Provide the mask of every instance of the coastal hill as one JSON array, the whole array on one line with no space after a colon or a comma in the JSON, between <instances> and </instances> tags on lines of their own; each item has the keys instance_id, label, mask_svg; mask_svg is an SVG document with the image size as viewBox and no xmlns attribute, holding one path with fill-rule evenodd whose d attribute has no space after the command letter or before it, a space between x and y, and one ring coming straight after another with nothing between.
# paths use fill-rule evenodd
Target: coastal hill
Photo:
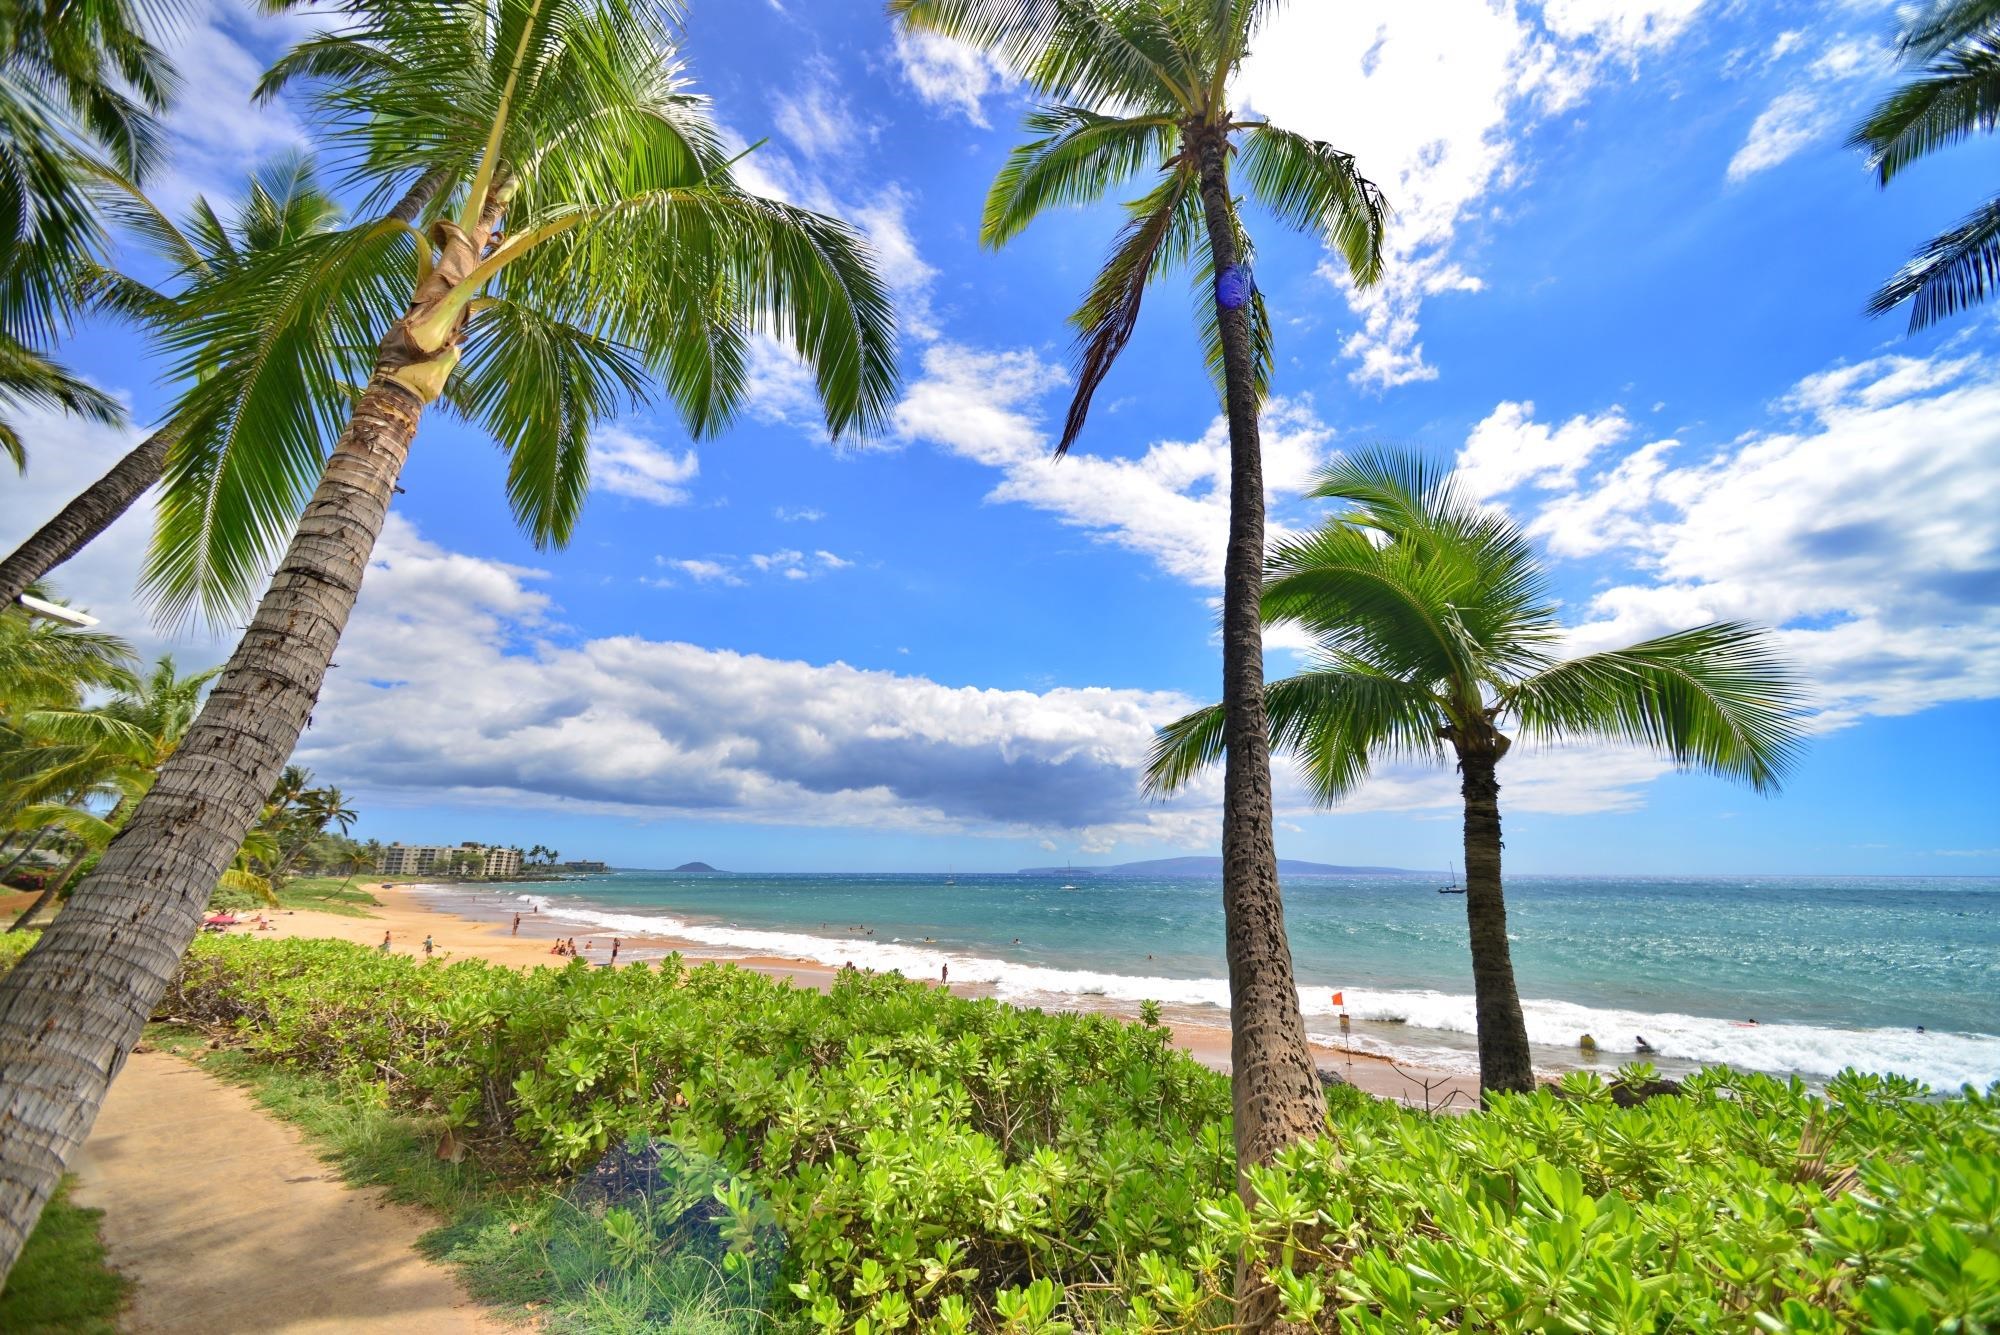
<instances>
[{"instance_id":1,"label":"coastal hill","mask_svg":"<svg viewBox=\"0 0 2000 1335\"><path fill-rule=\"evenodd\" d=\"M714 873L719 870L704 862L694 861L670 869L672 873Z\"/></svg>"},{"instance_id":2,"label":"coastal hill","mask_svg":"<svg viewBox=\"0 0 2000 1335\"><path fill-rule=\"evenodd\" d=\"M1223 859L1213 856L1187 856L1094 867L1088 866L1024 868L1018 874L1049 876L1082 876L1124 878L1155 877L1221 877ZM1281 858L1277 863L1280 876L1351 875L1428 875L1420 870L1383 866L1344 866Z\"/></svg>"}]
</instances>

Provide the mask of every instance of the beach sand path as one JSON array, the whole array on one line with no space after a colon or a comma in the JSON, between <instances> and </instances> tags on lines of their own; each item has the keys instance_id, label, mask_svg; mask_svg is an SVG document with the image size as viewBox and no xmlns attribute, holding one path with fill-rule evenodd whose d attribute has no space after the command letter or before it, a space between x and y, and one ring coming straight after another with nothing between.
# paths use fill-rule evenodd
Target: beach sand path
<instances>
[{"instance_id":1,"label":"beach sand path","mask_svg":"<svg viewBox=\"0 0 2000 1335\"><path fill-rule=\"evenodd\" d=\"M135 1052L113 1086L93 1132L71 1165L78 1181L71 1199L105 1211L101 1225L110 1263L134 1281L134 1296L121 1324L131 1335L231 1335L236 1332L452 1334L525 1330L472 1303L447 1269L420 1256L415 1243L436 1221L371 1189L351 1189L294 1129L265 1112L246 1094L170 1054Z\"/></svg>"}]
</instances>

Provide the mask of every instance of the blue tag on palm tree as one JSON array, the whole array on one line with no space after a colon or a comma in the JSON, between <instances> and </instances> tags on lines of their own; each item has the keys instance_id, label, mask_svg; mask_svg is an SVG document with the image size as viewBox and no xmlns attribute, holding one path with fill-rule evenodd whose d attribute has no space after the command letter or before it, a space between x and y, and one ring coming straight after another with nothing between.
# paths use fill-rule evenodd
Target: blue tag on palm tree
<instances>
[{"instance_id":1,"label":"blue tag on palm tree","mask_svg":"<svg viewBox=\"0 0 2000 1335\"><path fill-rule=\"evenodd\" d=\"M1216 276L1216 298L1222 309L1237 310L1247 305L1256 289L1250 267L1247 263L1228 266Z\"/></svg>"}]
</instances>

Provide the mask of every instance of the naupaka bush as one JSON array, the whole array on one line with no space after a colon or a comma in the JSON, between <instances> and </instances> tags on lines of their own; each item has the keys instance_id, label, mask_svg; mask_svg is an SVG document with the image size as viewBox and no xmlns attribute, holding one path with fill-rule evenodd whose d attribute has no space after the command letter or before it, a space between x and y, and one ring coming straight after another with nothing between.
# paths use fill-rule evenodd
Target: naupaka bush
<instances>
[{"instance_id":1,"label":"naupaka bush","mask_svg":"<svg viewBox=\"0 0 2000 1335\"><path fill-rule=\"evenodd\" d=\"M1160 1027L965 1000L895 977L846 973L823 995L728 966L517 970L476 962L420 964L338 942L201 941L166 999L165 1013L232 1031L263 1057L327 1075L440 1122L440 1131L501 1170L560 1181L629 1138L662 1137L723 1166L715 1200L742 1236L775 1223L787 1240L776 1320L800 1330L1210 1331L1227 1322L1234 1259L1248 1242L1281 1259L1275 1278L1294 1321L1339 1331L1540 1330L1982 1331L2000 1326L2000 1108L1992 1094L1935 1099L1913 1082L1846 1075L1817 1096L1800 1084L1715 1070L1689 1081L1682 1094L1620 1108L1605 1082L1587 1074L1462 1117L1429 1117L1340 1088L1329 1093L1334 1134L1252 1174L1259 1204L1245 1207L1234 1190L1227 1081L1172 1048ZM621 1264L644 1264L672 1242L624 1210L606 1218Z\"/></svg>"}]
</instances>

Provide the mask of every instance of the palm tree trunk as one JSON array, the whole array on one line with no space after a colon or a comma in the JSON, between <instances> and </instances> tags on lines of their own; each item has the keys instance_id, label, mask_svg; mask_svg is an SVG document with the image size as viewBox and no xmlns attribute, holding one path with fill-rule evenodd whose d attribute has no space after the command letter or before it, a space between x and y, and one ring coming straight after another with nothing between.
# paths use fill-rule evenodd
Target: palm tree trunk
<instances>
[{"instance_id":1,"label":"palm tree trunk","mask_svg":"<svg viewBox=\"0 0 2000 1335\"><path fill-rule=\"evenodd\" d=\"M1232 1097L1239 1191L1250 1201L1249 1167L1267 1162L1287 1144L1325 1132L1326 1107L1301 1015L1276 868L1260 613L1264 551L1264 508L1258 402L1247 308L1225 309L1218 301L1231 455L1230 522L1225 571L1223 659L1226 752L1223 821L1223 900L1231 1011ZM1219 274L1238 260L1237 227L1227 181L1224 136L1213 129L1197 139L1201 190L1214 265ZM1276 1295L1255 1264L1244 1264L1238 1274L1238 1319L1242 1330L1269 1330L1276 1320Z\"/></svg>"},{"instance_id":2,"label":"palm tree trunk","mask_svg":"<svg viewBox=\"0 0 2000 1335\"><path fill-rule=\"evenodd\" d=\"M471 238L450 222L432 226L440 256L405 314L382 340L375 367L252 622L191 728L70 904L0 985L0 1284L4 1280L69 1158L91 1129L102 1100L196 932L210 893L260 811L304 729L354 602L423 409L440 392L457 358L462 322L436 350L425 351L410 332L476 264L500 219L497 208Z\"/></svg>"},{"instance_id":3,"label":"palm tree trunk","mask_svg":"<svg viewBox=\"0 0 2000 1335\"><path fill-rule=\"evenodd\" d=\"M77 868L90 851L87 846L78 851L64 867L60 874L48 881L27 910L18 917L8 930L10 934L24 930L49 902L54 899L67 884Z\"/></svg>"},{"instance_id":4,"label":"palm tree trunk","mask_svg":"<svg viewBox=\"0 0 2000 1335\"><path fill-rule=\"evenodd\" d=\"M38 848L43 841L52 831L52 827L44 827L35 831L27 843L7 861L4 867L0 867L0 881L4 881L5 877L12 874L17 867Z\"/></svg>"},{"instance_id":5,"label":"palm tree trunk","mask_svg":"<svg viewBox=\"0 0 2000 1335\"><path fill-rule=\"evenodd\" d=\"M1473 969L1482 1099L1497 1091L1527 1092L1534 1088L1534 1074L1511 960L1501 874L1502 845L1497 776L1498 753L1492 749L1461 748L1466 906ZM1502 737L1498 751L1506 749Z\"/></svg>"},{"instance_id":6,"label":"palm tree trunk","mask_svg":"<svg viewBox=\"0 0 2000 1335\"><path fill-rule=\"evenodd\" d=\"M0 606L10 605L32 584L63 563L112 524L161 477L175 433L171 427L161 427L121 458L111 469L72 500L0 563Z\"/></svg>"}]
</instances>

